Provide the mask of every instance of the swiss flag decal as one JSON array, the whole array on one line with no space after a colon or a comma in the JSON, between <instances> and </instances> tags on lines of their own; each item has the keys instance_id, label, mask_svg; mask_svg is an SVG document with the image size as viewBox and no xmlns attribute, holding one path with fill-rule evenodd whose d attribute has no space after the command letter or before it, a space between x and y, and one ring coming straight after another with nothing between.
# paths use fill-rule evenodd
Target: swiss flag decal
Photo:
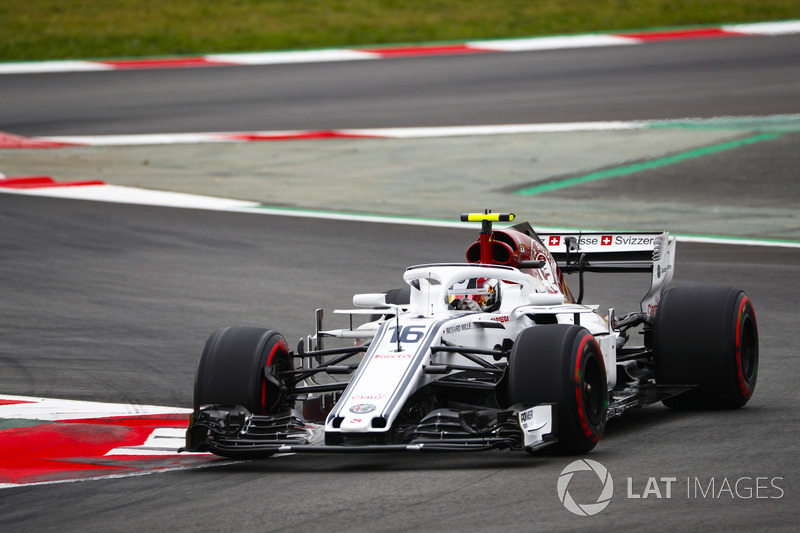
<instances>
[{"instance_id":1,"label":"swiss flag decal","mask_svg":"<svg viewBox=\"0 0 800 533\"><path fill-rule=\"evenodd\" d=\"M549 246L558 246L560 243L560 236L550 236L549 241Z\"/></svg>"},{"instance_id":2,"label":"swiss flag decal","mask_svg":"<svg viewBox=\"0 0 800 533\"><path fill-rule=\"evenodd\" d=\"M605 246L613 244L612 243L612 236L608 235L605 235L601 237L601 245Z\"/></svg>"}]
</instances>

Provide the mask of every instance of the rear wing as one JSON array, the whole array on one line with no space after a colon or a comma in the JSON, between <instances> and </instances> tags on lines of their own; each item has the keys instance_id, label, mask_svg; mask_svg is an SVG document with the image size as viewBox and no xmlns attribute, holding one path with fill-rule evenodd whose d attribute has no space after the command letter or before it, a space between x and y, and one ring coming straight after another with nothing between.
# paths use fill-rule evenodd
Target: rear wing
<instances>
[{"instance_id":1,"label":"rear wing","mask_svg":"<svg viewBox=\"0 0 800 533\"><path fill-rule=\"evenodd\" d=\"M580 293L578 301L583 297L583 272L651 272L651 288L641 301L641 310L653 316L659 303L661 293L673 277L675 254L675 238L668 233L646 232L616 233L608 232L562 232L558 233L539 233L540 240L548 249L564 274L580 273Z\"/></svg>"}]
</instances>

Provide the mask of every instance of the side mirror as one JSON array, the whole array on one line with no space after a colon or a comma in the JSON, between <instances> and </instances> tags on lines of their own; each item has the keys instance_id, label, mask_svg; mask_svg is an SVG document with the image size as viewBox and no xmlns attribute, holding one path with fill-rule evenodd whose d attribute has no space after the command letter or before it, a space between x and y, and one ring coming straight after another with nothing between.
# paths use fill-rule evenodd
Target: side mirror
<instances>
[{"instance_id":1,"label":"side mirror","mask_svg":"<svg viewBox=\"0 0 800 533\"><path fill-rule=\"evenodd\" d=\"M386 293L365 293L363 294L357 294L353 296L353 305L357 307L376 308L382 308L389 307L385 300L386 298Z\"/></svg>"}]
</instances>

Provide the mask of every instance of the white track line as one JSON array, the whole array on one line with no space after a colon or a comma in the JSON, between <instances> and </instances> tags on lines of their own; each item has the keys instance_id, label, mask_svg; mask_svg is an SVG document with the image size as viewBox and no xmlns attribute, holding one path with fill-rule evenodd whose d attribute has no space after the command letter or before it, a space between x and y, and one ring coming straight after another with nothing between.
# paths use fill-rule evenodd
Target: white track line
<instances>
[{"instance_id":1,"label":"white track line","mask_svg":"<svg viewBox=\"0 0 800 533\"><path fill-rule=\"evenodd\" d=\"M721 30L750 35L772 36L779 35L784 35L800 33L800 20L792 20L788 21L756 23L727 25L721 26Z\"/></svg>"},{"instance_id":2,"label":"white track line","mask_svg":"<svg viewBox=\"0 0 800 533\"><path fill-rule=\"evenodd\" d=\"M327 131L331 136L345 138L354 136L372 138L400 139L428 138L462 136L499 135L534 133L554 133L608 131L643 129L649 127L650 121L599 121L592 122L489 125L434 127L379 128L365 129L344 129ZM98 135L49 136L32 138L31 140L61 143L84 146L126 146L213 143L234 142L263 142L272 139L307 139L314 134L314 130L223 132L160 134Z\"/></svg>"},{"instance_id":3,"label":"white track line","mask_svg":"<svg viewBox=\"0 0 800 533\"><path fill-rule=\"evenodd\" d=\"M9 400L22 403L14 403L7 405L0 405L0 419L19 419L49 421L56 421L129 416L174 414L186 414L191 413L192 409L159 406L110 403L42 398L38 397L16 396L0 394L0 400Z\"/></svg>"},{"instance_id":4,"label":"white track line","mask_svg":"<svg viewBox=\"0 0 800 533\"><path fill-rule=\"evenodd\" d=\"M355 50L337 49L335 50L316 50L300 51L266 52L237 53L227 54L213 54L204 56L208 61L242 65L260 65L329 62L363 60L377 59L381 57L374 53Z\"/></svg>"},{"instance_id":5,"label":"white track line","mask_svg":"<svg viewBox=\"0 0 800 533\"><path fill-rule=\"evenodd\" d=\"M142 205L233 212L276 216L373 223L449 228L476 229L473 225L452 221L392 216L272 207L253 202L171 192L147 190L113 185L98 186L91 185L76 187L61 187L30 189L0 189L0 193L62 198ZM695 242L716 244L794 248L800 248L800 242L715 236L689 235L685 236L677 235L679 242ZM537 226L537 230L544 233L574 233L578 231L609 231L605 229L551 227Z\"/></svg>"},{"instance_id":6,"label":"white track line","mask_svg":"<svg viewBox=\"0 0 800 533\"><path fill-rule=\"evenodd\" d=\"M575 122L555 123L511 124L419 127L346 129L332 130L279 130L158 134L100 135L82 135L34 137L29 140L84 146L127 146L212 143L267 142L275 140L321 140L333 138L415 139L466 136L508 135L536 133L563 133L638 130L669 126L680 127L691 126L696 127L752 129L760 126L769 127L800 127L800 114L762 116L725 116L700 119L692 118L661 120Z\"/></svg>"},{"instance_id":7,"label":"white track line","mask_svg":"<svg viewBox=\"0 0 800 533\"><path fill-rule=\"evenodd\" d=\"M502 52L514 52L548 50L600 47L641 44L640 40L617 35L581 35L525 38L515 39L472 41L466 43L468 47L472 48Z\"/></svg>"}]
</instances>

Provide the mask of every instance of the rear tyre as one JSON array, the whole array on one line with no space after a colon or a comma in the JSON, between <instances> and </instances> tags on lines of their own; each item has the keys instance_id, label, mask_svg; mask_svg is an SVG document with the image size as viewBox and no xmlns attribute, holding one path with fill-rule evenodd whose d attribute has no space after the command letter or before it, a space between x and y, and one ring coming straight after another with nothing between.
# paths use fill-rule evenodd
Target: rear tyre
<instances>
[{"instance_id":1,"label":"rear tyre","mask_svg":"<svg viewBox=\"0 0 800 533\"><path fill-rule=\"evenodd\" d=\"M679 409L732 409L744 406L753 394L758 374L758 336L756 318L752 302L743 291L729 287L677 287L664 291L655 318L653 335L656 382L662 385L698 385L695 389L662 401L669 407Z\"/></svg>"},{"instance_id":2,"label":"rear tyre","mask_svg":"<svg viewBox=\"0 0 800 533\"><path fill-rule=\"evenodd\" d=\"M602 436L605 427L608 404L607 380L604 363L598 345L589 331L580 326L559 324L533 327L522 331L513 346L508 362L508 399L510 404L534 404L551 403L556 404L556 430L558 439L557 450L569 454L583 454L593 449Z\"/></svg>"},{"instance_id":3,"label":"rear tyre","mask_svg":"<svg viewBox=\"0 0 800 533\"><path fill-rule=\"evenodd\" d=\"M281 370L289 370L292 366L288 345L280 334L274 331L255 327L231 327L217 330L207 341L201 356L195 377L194 404L195 412L203 405L241 405L254 414L269 414L288 407L287 392L278 374Z\"/></svg>"}]
</instances>

